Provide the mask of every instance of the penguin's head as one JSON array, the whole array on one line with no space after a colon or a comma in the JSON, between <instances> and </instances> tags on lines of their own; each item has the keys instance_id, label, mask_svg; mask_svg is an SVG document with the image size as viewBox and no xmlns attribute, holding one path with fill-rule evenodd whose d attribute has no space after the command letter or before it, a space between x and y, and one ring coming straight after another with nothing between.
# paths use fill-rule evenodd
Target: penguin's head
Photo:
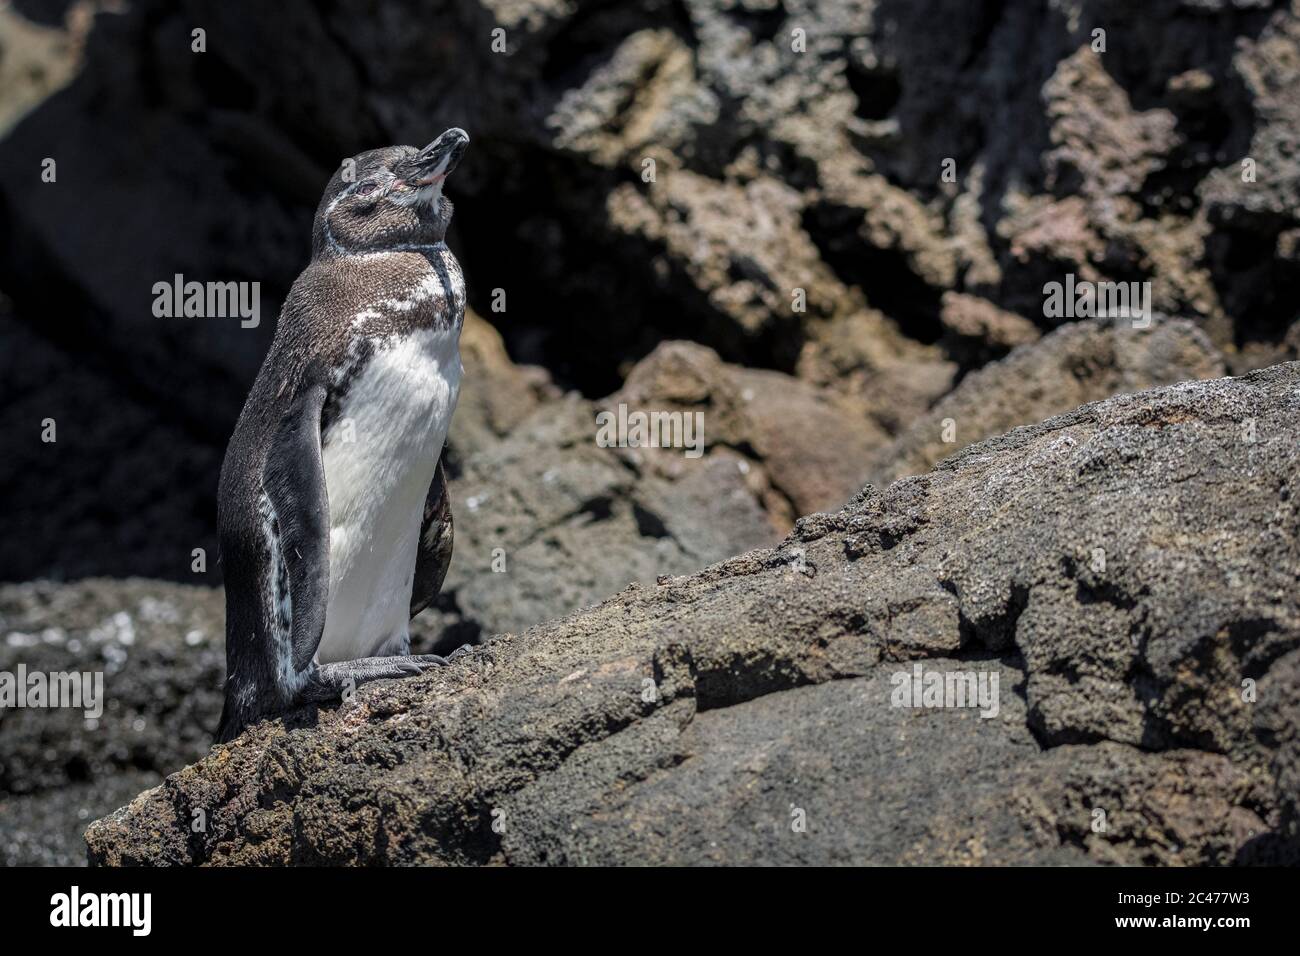
<instances>
[{"instance_id":1,"label":"penguin's head","mask_svg":"<svg viewBox=\"0 0 1300 956\"><path fill-rule=\"evenodd\" d=\"M443 240L452 215L452 203L443 196L442 186L465 153L470 138L462 129L452 127L422 149L406 146L395 146L364 152L343 162L329 182L316 213L313 231L313 256L377 253L397 246L431 244Z\"/></svg>"}]
</instances>

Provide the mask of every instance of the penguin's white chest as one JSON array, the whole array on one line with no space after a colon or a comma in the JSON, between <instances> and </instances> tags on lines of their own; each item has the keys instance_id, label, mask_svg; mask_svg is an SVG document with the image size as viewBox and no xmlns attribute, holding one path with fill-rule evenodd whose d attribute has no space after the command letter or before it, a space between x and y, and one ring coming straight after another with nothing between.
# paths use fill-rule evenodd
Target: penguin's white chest
<instances>
[{"instance_id":1,"label":"penguin's white chest","mask_svg":"<svg viewBox=\"0 0 1300 956\"><path fill-rule=\"evenodd\" d=\"M441 453L458 396L461 374L458 326L448 329L414 331L382 342L349 387L335 419L322 439L322 455L330 518L330 584L324 631L316 657L320 664L405 651L409 608L425 499Z\"/></svg>"}]
</instances>

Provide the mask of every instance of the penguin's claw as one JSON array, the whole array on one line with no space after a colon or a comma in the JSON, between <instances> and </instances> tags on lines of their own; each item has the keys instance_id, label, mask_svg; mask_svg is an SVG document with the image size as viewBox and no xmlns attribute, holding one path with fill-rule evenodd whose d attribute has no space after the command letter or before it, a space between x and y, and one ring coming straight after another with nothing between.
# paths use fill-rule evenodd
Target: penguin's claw
<instances>
[{"instance_id":1,"label":"penguin's claw","mask_svg":"<svg viewBox=\"0 0 1300 956\"><path fill-rule=\"evenodd\" d=\"M429 666L443 666L452 663L470 653L470 645L461 645L445 656L434 654L417 655L411 658Z\"/></svg>"},{"instance_id":2,"label":"penguin's claw","mask_svg":"<svg viewBox=\"0 0 1300 956\"><path fill-rule=\"evenodd\" d=\"M310 679L299 695L299 702L325 702L335 700L347 690L375 680L404 678L417 675L427 670L446 665L468 654L471 647L464 645L445 656L434 654L364 658L351 661L331 663L316 666Z\"/></svg>"}]
</instances>

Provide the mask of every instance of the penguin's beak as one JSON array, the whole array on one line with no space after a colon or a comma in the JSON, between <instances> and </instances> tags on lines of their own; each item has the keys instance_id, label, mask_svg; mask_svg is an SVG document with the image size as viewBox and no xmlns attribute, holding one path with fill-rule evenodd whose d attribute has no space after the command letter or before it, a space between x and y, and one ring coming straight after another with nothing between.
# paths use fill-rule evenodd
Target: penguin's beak
<instances>
[{"instance_id":1,"label":"penguin's beak","mask_svg":"<svg viewBox=\"0 0 1300 956\"><path fill-rule=\"evenodd\" d=\"M417 185L440 185L456 167L463 156L469 144L469 137L461 128L451 128L443 133L421 151L413 160L416 170L410 181Z\"/></svg>"}]
</instances>

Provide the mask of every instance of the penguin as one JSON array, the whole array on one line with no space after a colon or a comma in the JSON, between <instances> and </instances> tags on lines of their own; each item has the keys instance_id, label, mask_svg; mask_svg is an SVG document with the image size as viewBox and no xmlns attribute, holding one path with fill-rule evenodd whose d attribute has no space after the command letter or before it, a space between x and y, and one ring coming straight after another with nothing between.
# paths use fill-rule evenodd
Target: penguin
<instances>
[{"instance_id":1,"label":"penguin","mask_svg":"<svg viewBox=\"0 0 1300 956\"><path fill-rule=\"evenodd\" d=\"M463 273L444 240L453 209L442 188L468 148L469 136L452 127L423 149L395 146L364 152L342 163L327 185L314 217L311 261L290 288L271 344L229 442L219 481L218 516L225 584L227 676L217 742L230 741L252 723L301 704L337 701L361 683L416 674L447 661L436 655L410 655L408 621L436 598L450 562L454 529L442 454L462 375L459 342L467 296Z\"/></svg>"}]
</instances>

